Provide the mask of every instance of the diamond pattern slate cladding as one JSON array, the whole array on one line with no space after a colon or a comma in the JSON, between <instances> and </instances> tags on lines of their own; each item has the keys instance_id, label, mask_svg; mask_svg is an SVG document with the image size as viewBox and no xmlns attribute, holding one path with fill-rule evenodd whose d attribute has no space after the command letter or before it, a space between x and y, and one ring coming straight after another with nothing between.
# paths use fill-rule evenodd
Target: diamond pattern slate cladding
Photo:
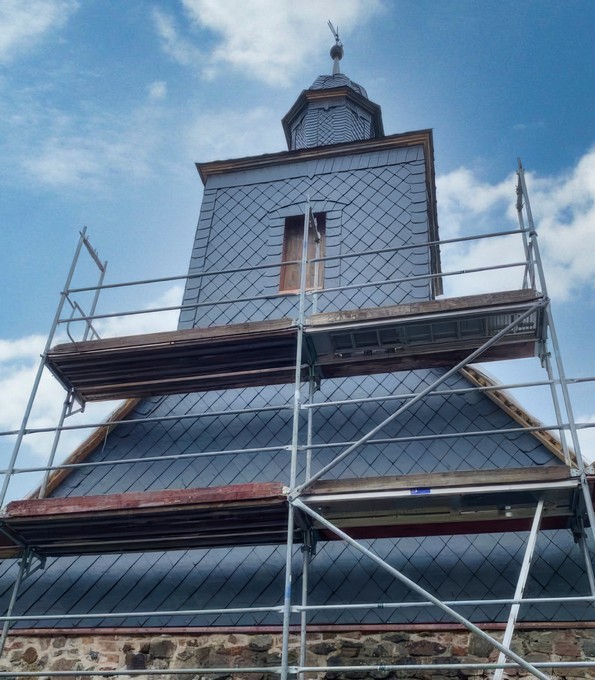
<instances>
[{"instance_id":1,"label":"diamond pattern slate cladding","mask_svg":"<svg viewBox=\"0 0 595 680\"><path fill-rule=\"evenodd\" d=\"M105 461L135 458L183 455L179 460L164 459L156 462L122 464L81 469L71 473L53 495L62 496L224 485L256 481L288 481L288 447L291 441L291 413L289 407L293 393L292 385L257 388L150 399L152 415L182 415L216 412L216 417L174 419L156 423L124 424L116 428L102 447L88 457L88 461ZM456 435L518 426L484 395L465 393L428 397L387 426L372 440L339 463L327 476L337 478L532 466L538 460L557 463L530 433L486 434L465 437ZM315 399L318 403L371 397L391 397L387 401L346 404L340 407L321 407L314 411L313 470L321 469L349 444L393 413L404 402L393 399L400 394L407 396L426 387L442 373L439 369L369 376L356 380L349 378L324 381ZM444 383L444 389L467 388L468 384L461 376L453 376ZM280 407L260 412L234 413L229 411L265 406ZM255 448L256 452L227 455L223 451ZM299 463L299 475L303 474L304 458ZM302 416L302 441L306 421ZM429 438L413 441L409 438L420 436ZM204 456L208 452L222 452L215 456ZM396 442L379 441L388 438L400 440Z\"/></svg>"},{"instance_id":2,"label":"diamond pattern slate cladding","mask_svg":"<svg viewBox=\"0 0 595 680\"><path fill-rule=\"evenodd\" d=\"M38 626L88 626L249 625L280 624L278 613L158 615L94 620L85 613L188 610L234 607L279 606L282 600L283 586L284 548L263 546L213 550L50 559L46 568L25 581L17 606L17 614L56 616L49 624L42 622ZM527 536L501 534L375 540L366 543L376 554L441 599L491 599L513 597ZM310 612L310 623L393 623L449 621L443 613L425 605L400 608L349 610L348 603L419 602L420 598L370 560L341 542L321 543L310 565L310 604L337 604L337 609ZM541 532L537 557L530 573L526 597L588 595L589 589L579 551L568 532ZM548 604L522 606L520 620L590 620L590 607L560 602ZM506 621L507 609L504 605L468 605L460 611L475 621ZM294 555L295 574L300 572L301 554L297 548ZM300 596L301 582L298 577L293 584L296 603ZM71 621L60 616L80 612L81 618ZM8 588L1 594L1 603L5 606L9 596ZM28 627L32 623L23 621L18 627Z\"/></svg>"},{"instance_id":3,"label":"diamond pattern slate cladding","mask_svg":"<svg viewBox=\"0 0 595 680\"><path fill-rule=\"evenodd\" d=\"M427 240L428 219L425 198L425 168L423 159L417 157L408 163L394 162L402 157L399 150L392 153L392 165L373 167L379 160L377 153L359 157L361 168L329 171L322 174L295 177L262 181L216 189L212 212L204 212L199 226L198 249L191 263L191 274L195 267L210 271L277 264L281 259L282 241L275 237L276 250L271 250L271 215L284 206L295 206L295 214L301 214L309 194L314 212L326 211L329 205L344 205L340 221L327 223L327 238L331 244L340 230L340 254L358 251L420 244L418 248L407 249L396 253L347 259L339 263L340 277L331 284L343 286L429 274L429 252L422 244ZM280 269L206 276L186 291L184 303L206 305L197 308L192 324L202 326L286 316L295 313L296 297L284 296L263 300L244 300L250 297L277 294ZM324 310L398 303L410 299L426 299L430 296L428 279L367 287L363 290L319 294L319 310ZM422 219L414 225L410 214L413 209L421 211ZM192 316L186 311L181 318L181 326L187 326ZM215 304L223 298L236 300L235 304ZM329 262L324 269L331 269L338 264Z\"/></svg>"},{"instance_id":4,"label":"diamond pattern slate cladding","mask_svg":"<svg viewBox=\"0 0 595 680\"><path fill-rule=\"evenodd\" d=\"M397 255L379 254L325 264L327 287L428 274L427 227L424 166L420 147L278 167L267 177L242 175L234 184L222 178L217 188L206 189L189 272L279 263L284 215L297 214L309 192L314 210L327 212L327 253L334 254L412 244ZM120 424L88 461L114 461L158 456L160 461L78 469L53 494L62 496L241 483L247 481L286 480L291 424L287 408L292 396L292 386L280 386L145 399L129 418L168 417L160 422ZM283 590L284 547L257 547L55 559L24 583L17 612L56 615L51 625L75 625L60 615L81 612L80 625L94 625L84 612L192 609L232 605L241 607L279 605ZM400 438L399 443L375 441L341 462L328 476L343 477L552 464L558 462L529 434L445 438L438 435L516 426L484 394L472 393L429 397L382 431L377 438ZM371 545L382 557L445 599L512 596L525 537L508 534L493 536L435 537L372 541ZM381 569L338 541L321 544L312 562L311 603L347 603L358 597L360 602L413 601L414 597ZM395 410L401 401L385 401L316 409L314 469L319 469L351 442ZM588 590L580 565L581 557L568 532L543 532L529 587L531 593L585 594ZM427 386L442 371L428 370L324 381L315 401L406 395ZM203 304L211 300L276 294L280 269L276 267L255 273L242 272L189 279L184 304ZM294 314L295 298L285 296L182 311L179 326L210 325ZM428 280L418 279L319 295L320 310L387 304L430 297ZM102 626L237 625L279 624L278 614L232 614L136 617L100 620ZM423 606L354 612L342 606L338 610L313 613L310 620L321 623L372 623L443 620L441 613ZM558 604L523 608L520 616L539 620L590 618L589 608ZM476 620L505 620L504 607L473 606L464 612ZM224 454L227 449L275 448L255 454ZM234 410L277 405L279 410L237 414ZM469 387L462 377L452 376L443 388ZM6 586L0 595L5 604L10 594ZM406 441L421 434L432 437L426 440ZM217 413L216 417L195 417L202 412ZM14 564L4 563L3 574L14 569ZM294 555L297 574L302 554ZM210 451L223 452L215 457L202 455ZM298 577L294 591L297 598L301 585Z\"/></svg>"}]
</instances>

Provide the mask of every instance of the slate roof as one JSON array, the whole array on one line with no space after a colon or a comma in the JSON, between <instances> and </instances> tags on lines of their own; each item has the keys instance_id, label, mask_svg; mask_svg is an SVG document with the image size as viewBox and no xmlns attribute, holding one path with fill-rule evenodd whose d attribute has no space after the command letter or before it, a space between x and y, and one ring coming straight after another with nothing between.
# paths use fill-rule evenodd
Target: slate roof
<instances>
[{"instance_id":1,"label":"slate roof","mask_svg":"<svg viewBox=\"0 0 595 680\"><path fill-rule=\"evenodd\" d=\"M346 86L352 89L363 97L368 98L367 92L364 87L356 83L344 74L338 73L339 74L327 75L319 75L310 87L310 90L329 89Z\"/></svg>"},{"instance_id":2,"label":"slate roof","mask_svg":"<svg viewBox=\"0 0 595 680\"><path fill-rule=\"evenodd\" d=\"M326 212L326 255L405 245L414 246L397 254L378 253L325 264L325 287L353 285L381 279L415 278L386 285L356 288L319 295L319 311L430 299L432 264L427 242L431 210L423 148L419 145L218 175L207 182L189 272L267 265L280 262L285 218L303 213L307 194L314 212ZM16 608L17 614L56 615L54 620L21 626L178 626L280 624L279 614L266 613L133 617L97 620L85 617L84 613L265 606L277 606L282 602L285 547L232 548L54 559L24 582ZM127 417L139 422L118 425L87 461L113 461L150 456L261 448L267 451L85 468L71 472L52 494L61 497L155 489L198 487L258 481L288 481L291 385L283 385L146 399ZM379 555L443 599L512 597L524 549L524 534L422 537L368 542ZM394 443L370 442L333 468L332 477L352 477L561 464L528 432ZM321 543L311 565L311 604L345 604L350 602L415 601L415 597L375 565L340 542ZM474 392L429 397L383 430L383 437L434 435L516 427L516 423L483 394ZM568 531L542 531L527 591L527 596L585 594L589 593L580 553ZM329 462L345 442L358 438L395 409L394 402L367 402L316 410L314 421L314 471ZM412 393L431 383L442 371L437 369L323 381L316 402ZM279 267L188 280L183 304L275 294L278 289ZM181 313L180 328L295 315L295 297L288 296L191 308ZM434 609L415 606L395 611L388 609L317 611L309 620L319 623L365 623L439 621L445 618ZM590 618L589 607L560 603L522 608L521 620L557 620ZM507 614L501 607L471 606L462 611L477 621L504 620ZM146 417L198 414L209 411L224 412L216 417L172 419L156 423L140 422ZM0 566L4 605L10 595L8 573L16 567L7 561ZM453 376L444 384L445 389L470 386L462 376ZM267 407L267 411L236 414L229 410ZM303 556L296 546L293 557L297 573ZM59 618L66 613L82 614L76 621ZM299 577L293 591L299 598Z\"/></svg>"},{"instance_id":3,"label":"slate roof","mask_svg":"<svg viewBox=\"0 0 595 680\"><path fill-rule=\"evenodd\" d=\"M380 106L369 100L365 89L340 72L336 74L319 76L308 90L303 91L283 120L283 124L289 149L311 148L348 141L361 140L384 136Z\"/></svg>"}]
</instances>

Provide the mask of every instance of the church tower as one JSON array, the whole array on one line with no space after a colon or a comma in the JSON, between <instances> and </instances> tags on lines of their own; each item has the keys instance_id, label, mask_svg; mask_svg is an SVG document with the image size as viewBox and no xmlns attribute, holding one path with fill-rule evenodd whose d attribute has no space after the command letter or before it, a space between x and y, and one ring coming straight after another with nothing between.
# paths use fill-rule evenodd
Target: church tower
<instances>
[{"instance_id":1,"label":"church tower","mask_svg":"<svg viewBox=\"0 0 595 680\"><path fill-rule=\"evenodd\" d=\"M74 402L126 399L116 416L46 480L33 499L10 503L2 515L3 599L9 617L34 637L52 626L70 641L83 634L94 643L104 633L127 635L117 660L84 661L90 670L196 671L196 677L287 677L333 666L333 678L360 670L362 678L390 677L415 663L422 674L457 660L464 669L496 659L522 666L527 673L548 677L518 651L535 652L530 634L511 650L511 636L519 618L527 629L591 618L588 596L590 568L584 537L593 510L585 467L569 445L542 431L536 422L472 363L545 355L549 318L547 296L534 266L534 234L525 237L527 263L516 289L444 298L436 199L432 130L385 135L380 107L369 99L365 90L339 71L343 48L336 36L332 75L320 75L299 97L282 120L289 150L266 155L196 164L204 192L177 331L122 338L82 338L49 349L43 360ZM22 586L33 557L44 563ZM519 176L520 214L527 200L521 169ZM524 593L533 599L515 608Z\"/></svg>"}]
</instances>

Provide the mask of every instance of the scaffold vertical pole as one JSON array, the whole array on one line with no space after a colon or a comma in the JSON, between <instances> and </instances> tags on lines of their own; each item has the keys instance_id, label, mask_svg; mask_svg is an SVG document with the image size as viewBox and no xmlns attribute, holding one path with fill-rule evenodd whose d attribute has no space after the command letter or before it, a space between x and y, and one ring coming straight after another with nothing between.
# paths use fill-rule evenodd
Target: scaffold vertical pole
<instances>
[{"instance_id":1,"label":"scaffold vertical pole","mask_svg":"<svg viewBox=\"0 0 595 680\"><path fill-rule=\"evenodd\" d=\"M307 196L304 218L301 260L299 301L298 310L294 386L292 417L292 431L290 473L289 485L290 493L296 487L297 477L297 465L299 449L299 436L301 403L303 337L306 301L308 238L309 224L311 216L310 200ZM286 553L285 576L285 584L283 598L282 655L281 664L281 680L287 680L289 660L289 634L292 594L293 546L293 539L295 518L293 505L288 504L288 513Z\"/></svg>"},{"instance_id":2,"label":"scaffold vertical pole","mask_svg":"<svg viewBox=\"0 0 595 680\"><path fill-rule=\"evenodd\" d=\"M304 543L303 547L302 574L302 593L301 602L303 607L307 606L309 581L309 568L314 549L312 536L308 535L307 539ZM307 408L307 437L306 450L305 473L304 477L307 481L311 473L312 457L313 427L313 418L314 414L312 408ZM307 618L308 614L307 610L302 609L300 613L300 666L306 665L307 645ZM316 386L316 378L312 367L310 367L310 371L308 387L308 405L312 405Z\"/></svg>"},{"instance_id":3,"label":"scaffold vertical pole","mask_svg":"<svg viewBox=\"0 0 595 680\"><path fill-rule=\"evenodd\" d=\"M44 498L46 493L47 486L62 432L62 427L67 417L72 411L72 406L74 402L74 393L71 389L67 394L66 398L64 402L58 425L55 432L51 450L48 458L47 467L40 489L38 496L40 498ZM104 280L107 268L107 262L101 262L97 254L85 237L84 244L88 252L95 263L99 270L99 277L88 314L89 319L86 324L82 339L84 341L88 339L91 332L96 336L97 334L93 328L91 320L95 314L101 290Z\"/></svg>"},{"instance_id":4,"label":"scaffold vertical pole","mask_svg":"<svg viewBox=\"0 0 595 680\"><path fill-rule=\"evenodd\" d=\"M574 450L585 508L589 521L590 534L595 547L595 513L588 482L577 430L564 367L559 348L558 338L549 301L545 310L547 326L550 334L553 353L569 429ZM544 269L535 229L522 163L519 158L517 172L530 232L530 237L539 279L544 295L548 295Z\"/></svg>"},{"instance_id":5,"label":"scaffold vertical pole","mask_svg":"<svg viewBox=\"0 0 595 680\"><path fill-rule=\"evenodd\" d=\"M80 234L79 239L63 289L60 295L60 299L38 367L24 414L7 468L0 493L0 508L3 507L19 453L39 387L45 366L45 360L52 343L66 301L82 248L86 241L86 226Z\"/></svg>"},{"instance_id":6,"label":"scaffold vertical pole","mask_svg":"<svg viewBox=\"0 0 595 680\"><path fill-rule=\"evenodd\" d=\"M52 445L46 466L46 470L38 494L38 498L44 498L45 496L51 470L52 465L53 466L62 430L65 420L72 407L74 396L72 391L69 390L63 404L62 409L56 430L53 438Z\"/></svg>"},{"instance_id":7,"label":"scaffold vertical pole","mask_svg":"<svg viewBox=\"0 0 595 680\"><path fill-rule=\"evenodd\" d=\"M519 175L519 180L517 183L516 192L517 196L516 207L520 230L522 235L523 244L527 263L523 278L523 287L535 288L535 269L532 256L532 245L527 235L527 231L525 227L523 212L523 192ZM520 159L518 158L519 168L522 168Z\"/></svg>"},{"instance_id":8,"label":"scaffold vertical pole","mask_svg":"<svg viewBox=\"0 0 595 680\"><path fill-rule=\"evenodd\" d=\"M6 617L11 617L17 600L20 587L30 560L30 552L26 548L19 562L18 571L13 587L6 613ZM0 638L0 657L3 653L9 630L12 623L10 619L6 619L3 625L2 632Z\"/></svg>"}]
</instances>

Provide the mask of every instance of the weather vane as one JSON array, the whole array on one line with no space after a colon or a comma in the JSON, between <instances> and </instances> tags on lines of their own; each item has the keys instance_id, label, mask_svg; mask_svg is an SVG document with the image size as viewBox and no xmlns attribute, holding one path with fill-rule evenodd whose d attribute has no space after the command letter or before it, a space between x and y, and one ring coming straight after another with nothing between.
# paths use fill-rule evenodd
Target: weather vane
<instances>
[{"instance_id":1,"label":"weather vane","mask_svg":"<svg viewBox=\"0 0 595 680\"><path fill-rule=\"evenodd\" d=\"M330 51L330 55L333 60L333 75L340 74L340 65L339 63L343 56L344 52L342 43L339 37L338 26L335 28L329 19L328 21L328 25L335 39L335 43Z\"/></svg>"}]
</instances>

